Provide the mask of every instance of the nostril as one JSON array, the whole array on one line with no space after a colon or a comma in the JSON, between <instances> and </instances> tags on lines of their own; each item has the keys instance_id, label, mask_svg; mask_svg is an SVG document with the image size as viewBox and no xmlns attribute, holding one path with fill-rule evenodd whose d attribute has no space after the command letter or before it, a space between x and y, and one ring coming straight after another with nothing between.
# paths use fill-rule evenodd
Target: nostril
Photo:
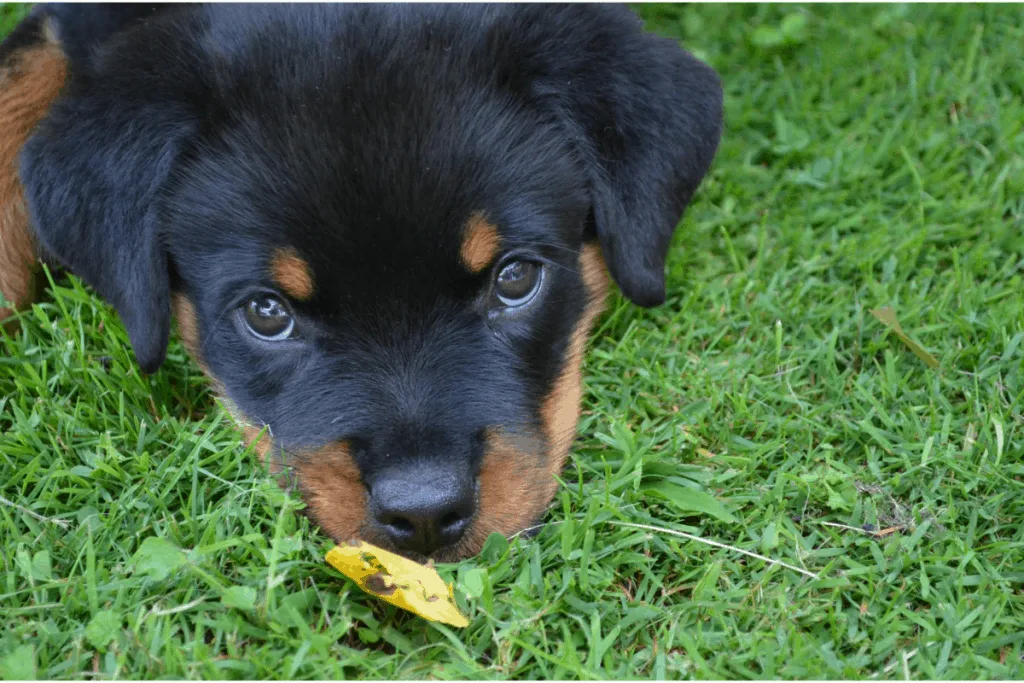
<instances>
[{"instance_id":1,"label":"nostril","mask_svg":"<svg viewBox=\"0 0 1024 683\"><path fill-rule=\"evenodd\" d=\"M450 512L442 517L439 522L441 530L446 530L456 525L465 521L465 517L457 512Z\"/></svg>"},{"instance_id":2,"label":"nostril","mask_svg":"<svg viewBox=\"0 0 1024 683\"><path fill-rule=\"evenodd\" d=\"M375 483L370 489L371 509L378 527L399 549L412 551L426 555L441 547L458 543L468 529L477 512L476 491L468 482L452 481L414 471L410 472L401 471Z\"/></svg>"},{"instance_id":3,"label":"nostril","mask_svg":"<svg viewBox=\"0 0 1024 683\"><path fill-rule=\"evenodd\" d=\"M463 511L452 511L442 516L438 521L437 531L439 540L442 544L447 545L455 543L461 538L468 527L473 513L467 514Z\"/></svg>"},{"instance_id":4,"label":"nostril","mask_svg":"<svg viewBox=\"0 0 1024 683\"><path fill-rule=\"evenodd\" d=\"M410 536L416 534L416 527L412 522L404 518L395 516L389 519L384 522L390 529L402 536Z\"/></svg>"}]
</instances>

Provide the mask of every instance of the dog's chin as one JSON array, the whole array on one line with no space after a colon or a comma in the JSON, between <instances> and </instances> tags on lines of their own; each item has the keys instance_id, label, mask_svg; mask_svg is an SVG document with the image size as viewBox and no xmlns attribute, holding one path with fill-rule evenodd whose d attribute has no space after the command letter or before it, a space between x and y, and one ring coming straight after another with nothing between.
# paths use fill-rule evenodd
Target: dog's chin
<instances>
[{"instance_id":1,"label":"dog's chin","mask_svg":"<svg viewBox=\"0 0 1024 683\"><path fill-rule=\"evenodd\" d=\"M471 528L459 542L438 549L428 554L400 548L396 546L382 534L378 534L371 531L363 530L357 535L357 540L368 543L418 563L423 564L431 563L436 564L455 563L478 556L483 547L483 543L479 539L486 541L490 534L484 534ZM544 526L539 519L536 523L512 536L527 539L535 537ZM333 539L338 543L351 542L348 540Z\"/></svg>"},{"instance_id":2,"label":"dog's chin","mask_svg":"<svg viewBox=\"0 0 1024 683\"><path fill-rule=\"evenodd\" d=\"M359 533L355 541L361 541L421 564L428 564L455 563L471 557L477 553L467 546L461 542L438 549L427 555L415 551L399 548L382 535L379 535L372 533ZM345 540L333 539L337 544L352 543L352 539Z\"/></svg>"},{"instance_id":3,"label":"dog's chin","mask_svg":"<svg viewBox=\"0 0 1024 683\"><path fill-rule=\"evenodd\" d=\"M431 563L436 564L456 563L478 556L491 533L502 533L494 529L489 531L481 526L471 526L458 542L426 554L398 547L377 529L365 525L352 537L343 539L333 538L336 543L341 544L361 541L421 564ZM532 523L521 530L506 537L511 541L517 538L528 540L535 538L546 526L544 519L546 513L542 513ZM314 517L307 515L313 523L318 523Z\"/></svg>"}]
</instances>

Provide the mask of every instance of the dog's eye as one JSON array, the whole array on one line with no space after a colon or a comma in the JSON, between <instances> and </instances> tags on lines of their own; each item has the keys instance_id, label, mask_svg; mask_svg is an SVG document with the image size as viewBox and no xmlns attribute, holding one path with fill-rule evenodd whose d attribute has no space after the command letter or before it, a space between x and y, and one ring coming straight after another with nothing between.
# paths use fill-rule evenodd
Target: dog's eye
<instances>
[{"instance_id":1,"label":"dog's eye","mask_svg":"<svg viewBox=\"0 0 1024 683\"><path fill-rule=\"evenodd\" d=\"M254 336L267 341L280 341L288 338L293 332L295 325L293 317L284 303L276 297L264 294L251 299L242 309L242 316L247 328Z\"/></svg>"},{"instance_id":2,"label":"dog's eye","mask_svg":"<svg viewBox=\"0 0 1024 683\"><path fill-rule=\"evenodd\" d=\"M542 269L541 264L534 261L524 260L513 260L502 266L496 278L494 290L497 297L505 306L512 307L522 306L534 297L541 281Z\"/></svg>"}]
</instances>

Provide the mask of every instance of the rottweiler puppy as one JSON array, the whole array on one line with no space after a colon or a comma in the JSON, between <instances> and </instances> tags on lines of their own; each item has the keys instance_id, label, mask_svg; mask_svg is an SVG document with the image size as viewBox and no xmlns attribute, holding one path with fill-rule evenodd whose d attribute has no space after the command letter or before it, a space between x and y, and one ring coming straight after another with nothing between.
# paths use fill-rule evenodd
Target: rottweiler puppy
<instances>
[{"instance_id":1,"label":"rottweiler puppy","mask_svg":"<svg viewBox=\"0 0 1024 683\"><path fill-rule=\"evenodd\" d=\"M182 339L262 457L302 495L309 516L336 541L359 537L413 557L447 561L475 554L493 531L511 535L535 523L551 501L576 430L581 398L581 364L589 331L603 304L610 279L640 307L663 303L665 257L674 228L714 158L722 127L722 93L716 73L670 40L647 34L628 8L606 5L56 5L38 5L0 48L0 290L16 308L31 304L33 271L40 258L78 275L117 310L143 372L159 370L175 317Z\"/></svg>"}]
</instances>

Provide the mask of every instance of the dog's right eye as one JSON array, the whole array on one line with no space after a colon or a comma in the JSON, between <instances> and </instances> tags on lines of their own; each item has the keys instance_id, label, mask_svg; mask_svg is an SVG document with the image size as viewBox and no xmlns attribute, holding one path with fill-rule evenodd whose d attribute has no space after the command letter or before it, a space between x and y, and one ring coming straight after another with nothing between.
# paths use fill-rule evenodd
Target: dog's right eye
<instances>
[{"instance_id":1,"label":"dog's right eye","mask_svg":"<svg viewBox=\"0 0 1024 683\"><path fill-rule=\"evenodd\" d=\"M267 341L282 341L289 338L294 331L295 325L294 318L283 301L269 294L265 294L253 298L244 305L240 311L242 319L249 332L259 339Z\"/></svg>"},{"instance_id":2,"label":"dog's right eye","mask_svg":"<svg viewBox=\"0 0 1024 683\"><path fill-rule=\"evenodd\" d=\"M501 304L509 308L514 308L522 306L529 302L538 291L542 278L542 267L538 262L522 259L508 261L498 272L494 285L494 291Z\"/></svg>"}]
</instances>

